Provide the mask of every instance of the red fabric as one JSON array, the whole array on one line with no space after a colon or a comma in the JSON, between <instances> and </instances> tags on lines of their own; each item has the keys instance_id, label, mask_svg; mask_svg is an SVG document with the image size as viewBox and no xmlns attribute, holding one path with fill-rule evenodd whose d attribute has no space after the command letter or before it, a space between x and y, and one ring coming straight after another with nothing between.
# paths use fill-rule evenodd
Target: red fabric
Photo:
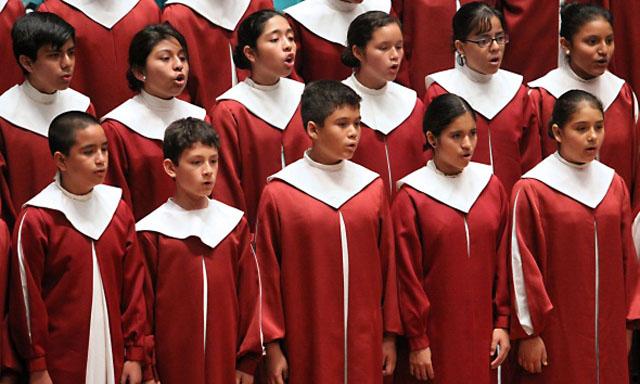
<instances>
[{"instance_id":1,"label":"red fabric","mask_svg":"<svg viewBox=\"0 0 640 384\"><path fill-rule=\"evenodd\" d=\"M20 220L13 233L13 243L17 245L20 238L25 264L27 298L30 308L30 335L27 323L28 319L19 268L17 246L13 248L11 269L10 310L9 316L13 337L20 355L26 361L29 372L47 369L54 383L80 383L85 381L92 301L93 265L91 248L94 243L106 299L116 380L120 377L125 360L142 361L142 341L145 313L143 292L144 264L138 248L135 233L135 224L130 209L121 201L111 222L99 239L94 241L77 231L61 212L42 208L28 207L21 212Z\"/></svg>"},{"instance_id":2,"label":"red fabric","mask_svg":"<svg viewBox=\"0 0 640 384\"><path fill-rule=\"evenodd\" d=\"M525 374L520 367L520 383L587 383L597 381L604 383L627 383L628 379L625 327L625 318L629 325L640 318L640 306L637 283L638 263L632 241L629 197L622 179L616 175L603 201L593 210L533 179L525 179L516 184L513 195L515 200L515 234L521 255L523 277L534 334L541 337L546 347L549 365L544 367L541 374ZM519 318L514 315L511 336L517 338L526 337ZM600 283L596 293L596 278Z\"/></svg>"},{"instance_id":3,"label":"red fabric","mask_svg":"<svg viewBox=\"0 0 640 384\"><path fill-rule=\"evenodd\" d=\"M605 138L599 154L599 160L611 167L622 177L630 191L632 206L637 209L639 205L640 193L638 189L640 185L638 167L638 162L640 139L640 127L635 121L634 113L633 92L629 85L625 83L616 99L605 112L605 121L606 131ZM557 148L555 140L548 135L548 126L556 99L544 89L540 88L531 89L530 96L539 116L539 129L542 142L542 153L544 157L555 152Z\"/></svg>"},{"instance_id":4,"label":"red fabric","mask_svg":"<svg viewBox=\"0 0 640 384\"><path fill-rule=\"evenodd\" d=\"M145 256L151 285L146 291L148 316L154 330L156 353L156 366L161 383L235 383L235 369L248 368L248 373L253 375L261 349L258 309L259 301L259 287L257 266L250 244L250 234L247 222L243 219L233 231L212 250L197 238L177 239L153 232L139 232L138 236L141 248ZM208 290L206 341L203 341L204 330L203 313L203 261L206 266Z\"/></svg>"},{"instance_id":5,"label":"red fabric","mask_svg":"<svg viewBox=\"0 0 640 384\"><path fill-rule=\"evenodd\" d=\"M0 46L0 68L2 68L2 74L0 77L0 95L14 85L22 82L23 77L22 73L13 53L12 44L11 30L16 20L25 14L25 10L21 0L9 0L0 13L0 41L3 43Z\"/></svg>"},{"instance_id":6,"label":"red fabric","mask_svg":"<svg viewBox=\"0 0 640 384\"><path fill-rule=\"evenodd\" d=\"M478 140L476 149L472 160L478 162L491 165L491 155L493 159L494 174L499 178L509 195L513 186L525 172L532 168L541 160L540 151L540 139L538 131L539 123L531 100L528 94L527 88L522 84L515 96L493 119L489 120L477 112L476 122L478 133ZM424 102L427 107L434 98L448 92L435 82L427 91Z\"/></svg>"},{"instance_id":7,"label":"red fabric","mask_svg":"<svg viewBox=\"0 0 640 384\"><path fill-rule=\"evenodd\" d=\"M387 136L363 124L362 126L360 142L352 160L379 174L383 181L390 200L397 193L396 182L403 177L424 165L426 161L424 150L425 139L422 130L422 122L424 114L424 104L418 99L411 115ZM391 174L391 181L388 175Z\"/></svg>"},{"instance_id":8,"label":"red fabric","mask_svg":"<svg viewBox=\"0 0 640 384\"><path fill-rule=\"evenodd\" d=\"M608 7L614 18L614 33L617 38L615 40L615 51L611 68L614 73L628 81L634 89L640 89L640 69L636 60L640 55L640 44L633 37L637 36L640 32L634 16L640 14L640 3L632 0L601 0L602 6Z\"/></svg>"},{"instance_id":9,"label":"red fabric","mask_svg":"<svg viewBox=\"0 0 640 384\"><path fill-rule=\"evenodd\" d=\"M310 141L304 129L299 107L284 131L274 127L250 112L239 102L232 100L222 100L211 112L213 125L220 136L222 149L218 177L212 194L218 200L242 210L246 213L252 232L254 231L259 199L268 177L282 169L282 155L286 165L300 159L306 149L310 147Z\"/></svg>"},{"instance_id":10,"label":"red fabric","mask_svg":"<svg viewBox=\"0 0 640 384\"><path fill-rule=\"evenodd\" d=\"M0 197L2 201L2 217L7 223L12 228L23 204L25 203L52 182L56 169L49 149L48 138L14 125L0 117ZM95 115L95 110L91 104L86 112Z\"/></svg>"},{"instance_id":11,"label":"red fabric","mask_svg":"<svg viewBox=\"0 0 640 384\"><path fill-rule=\"evenodd\" d=\"M399 299L404 328L412 351L431 347L436 383L497 383L496 370L490 369L489 353L494 328L509 328L510 309L507 263L508 213L508 197L498 180L494 175L467 215L408 186L402 187L393 203L392 212L396 237L396 250L398 263ZM407 369L401 382L419 382L411 377ZM465 220L468 225L470 256L467 252Z\"/></svg>"},{"instance_id":12,"label":"red fabric","mask_svg":"<svg viewBox=\"0 0 640 384\"><path fill-rule=\"evenodd\" d=\"M0 325L0 369L4 375L6 369L10 369L14 371L20 370L20 364L15 349L11 340L11 334L8 327L8 304L9 272L11 244L11 235L5 222L0 219L0 304L2 307L0 311L2 318Z\"/></svg>"},{"instance_id":13,"label":"red fabric","mask_svg":"<svg viewBox=\"0 0 640 384\"><path fill-rule=\"evenodd\" d=\"M261 271L263 294L263 329L266 343L283 338L289 366L289 384L312 383L336 384L345 382L343 274L339 214L344 217L349 255L348 339L347 374L350 383L369 384L382 382L382 346L383 333L401 333L401 327L397 303L396 276L392 228L383 180L377 179L336 210L278 179L270 182L263 191L259 210L256 248Z\"/></svg>"},{"instance_id":14,"label":"red fabric","mask_svg":"<svg viewBox=\"0 0 640 384\"><path fill-rule=\"evenodd\" d=\"M98 116L102 116L134 95L128 87L126 76L128 66L128 52L131 41L135 34L147 25L158 23L160 19L160 11L154 0L142 0L122 19L110 29L106 28L90 19L83 13L60 0L45 0L38 10L56 13L76 29L76 59L74 75L71 83L71 87L90 97L94 103Z\"/></svg>"},{"instance_id":15,"label":"red fabric","mask_svg":"<svg viewBox=\"0 0 640 384\"><path fill-rule=\"evenodd\" d=\"M229 46L235 47L237 43L237 30L231 31L222 28L214 24L183 4L167 4L162 11L162 20L168 22L185 37L189 50L189 78L187 87L191 102L208 110L215 105L216 98L227 90L232 87L232 65ZM252 0L242 19L243 20L251 14L262 9L273 9L272 0ZM246 75L246 71L239 70L238 77L242 80Z\"/></svg>"}]
</instances>

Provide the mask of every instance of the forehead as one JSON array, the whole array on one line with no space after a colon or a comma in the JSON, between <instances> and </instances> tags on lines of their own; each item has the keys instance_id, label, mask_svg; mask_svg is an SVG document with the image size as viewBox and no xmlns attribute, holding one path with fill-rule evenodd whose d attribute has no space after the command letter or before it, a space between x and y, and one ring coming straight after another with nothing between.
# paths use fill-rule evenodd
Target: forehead
<instances>
[{"instance_id":1,"label":"forehead","mask_svg":"<svg viewBox=\"0 0 640 384\"><path fill-rule=\"evenodd\" d=\"M106 141L106 137L103 128L98 124L90 124L85 127L77 129L75 130L74 141L74 146L83 146L97 142L103 143L102 142Z\"/></svg>"},{"instance_id":2,"label":"forehead","mask_svg":"<svg viewBox=\"0 0 640 384\"><path fill-rule=\"evenodd\" d=\"M332 122L341 119L348 119L355 120L360 118L360 110L359 106L345 105L341 105L336 107L331 114L329 114L325 120L325 122Z\"/></svg>"},{"instance_id":3,"label":"forehead","mask_svg":"<svg viewBox=\"0 0 640 384\"><path fill-rule=\"evenodd\" d=\"M152 50L152 53L163 51L169 51L176 52L184 50L180 43L176 38L172 37L168 37L156 43Z\"/></svg>"},{"instance_id":4,"label":"forehead","mask_svg":"<svg viewBox=\"0 0 640 384\"><path fill-rule=\"evenodd\" d=\"M475 28L471 31L470 35L478 35L487 34L492 32L494 33L498 32L503 31L503 27L500 20L497 16L493 15L487 19L485 16L481 17L474 21L476 24Z\"/></svg>"},{"instance_id":5,"label":"forehead","mask_svg":"<svg viewBox=\"0 0 640 384\"><path fill-rule=\"evenodd\" d=\"M605 19L599 16L598 18L585 22L578 30L577 34L584 35L608 35L613 34L613 30L611 24Z\"/></svg>"},{"instance_id":6,"label":"forehead","mask_svg":"<svg viewBox=\"0 0 640 384\"><path fill-rule=\"evenodd\" d=\"M213 156L218 154L218 149L214 146L204 144L200 142L196 142L189 147L184 149L180 155L180 157L201 156L208 157Z\"/></svg>"},{"instance_id":7,"label":"forehead","mask_svg":"<svg viewBox=\"0 0 640 384\"><path fill-rule=\"evenodd\" d=\"M275 15L265 22L263 26L261 35L270 34L276 32L280 32L290 30L291 28L287 20L283 16Z\"/></svg>"},{"instance_id":8,"label":"forehead","mask_svg":"<svg viewBox=\"0 0 640 384\"><path fill-rule=\"evenodd\" d=\"M371 40L397 40L403 38L402 33L400 27L397 23L393 22L386 25L375 29L372 35Z\"/></svg>"},{"instance_id":9,"label":"forehead","mask_svg":"<svg viewBox=\"0 0 640 384\"><path fill-rule=\"evenodd\" d=\"M47 43L39 47L38 52L39 53L46 53L60 51L65 51L71 49L75 47L75 43L73 39L69 38L60 46L54 47L54 43Z\"/></svg>"},{"instance_id":10,"label":"forehead","mask_svg":"<svg viewBox=\"0 0 640 384\"><path fill-rule=\"evenodd\" d=\"M580 101L575 110L570 117L568 121L568 124L574 123L582 121L590 121L603 120L604 116L601 110L590 102L585 100Z\"/></svg>"},{"instance_id":11,"label":"forehead","mask_svg":"<svg viewBox=\"0 0 640 384\"><path fill-rule=\"evenodd\" d=\"M449 125L443 131L452 130L470 130L476 128L476 124L474 119L472 115L468 111L453 119Z\"/></svg>"}]
</instances>

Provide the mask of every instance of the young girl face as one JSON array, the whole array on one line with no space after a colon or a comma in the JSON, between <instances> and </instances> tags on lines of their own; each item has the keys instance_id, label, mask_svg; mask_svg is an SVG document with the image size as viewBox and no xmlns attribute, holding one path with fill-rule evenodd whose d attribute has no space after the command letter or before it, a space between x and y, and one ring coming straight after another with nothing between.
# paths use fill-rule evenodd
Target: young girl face
<instances>
[{"instance_id":1,"label":"young girl face","mask_svg":"<svg viewBox=\"0 0 640 384\"><path fill-rule=\"evenodd\" d=\"M466 60L465 64L477 72L484 74L493 74L497 72L500 67L504 54L506 44L508 40L505 32L499 18L494 15L490 20L491 28L489 31L481 33L477 30L471 33L464 41L456 40L455 45L458 52L463 54Z\"/></svg>"},{"instance_id":2,"label":"young girl face","mask_svg":"<svg viewBox=\"0 0 640 384\"><path fill-rule=\"evenodd\" d=\"M438 169L445 174L456 174L461 172L470 162L477 144L477 131L475 121L469 112L466 112L452 121L440 134L437 138L430 132L427 132L427 140L433 148L434 154L434 160Z\"/></svg>"},{"instance_id":3,"label":"young girl face","mask_svg":"<svg viewBox=\"0 0 640 384\"><path fill-rule=\"evenodd\" d=\"M281 77L285 77L290 75L293 69L294 65L296 50L296 46L292 29L286 19L281 16L274 16L265 23L261 34L257 40L255 50L247 47L245 53L251 63L252 69L252 79L270 83L277 81Z\"/></svg>"},{"instance_id":4,"label":"young girl face","mask_svg":"<svg viewBox=\"0 0 640 384\"><path fill-rule=\"evenodd\" d=\"M593 78L602 75L607 68L614 52L614 43L613 30L611 24L606 20L602 18L598 18L584 24L572 38L570 42L561 37L561 43L563 48L570 58L570 66L577 75L585 79Z\"/></svg>"},{"instance_id":5,"label":"young girl face","mask_svg":"<svg viewBox=\"0 0 640 384\"><path fill-rule=\"evenodd\" d=\"M159 41L153 48L146 60L145 68L144 72L140 75L144 84L143 89L148 93L159 98L168 99L180 95L186 86L189 71L189 67L186 54L183 48L174 37Z\"/></svg>"},{"instance_id":6,"label":"young girl face","mask_svg":"<svg viewBox=\"0 0 640 384\"><path fill-rule=\"evenodd\" d=\"M582 101L575 112L562 128L555 125L552 128L555 139L559 144L559 151L561 156L568 161L579 164L584 164L596 159L604 138L604 118L602 112L597 108L586 101Z\"/></svg>"},{"instance_id":7,"label":"young girl face","mask_svg":"<svg viewBox=\"0 0 640 384\"><path fill-rule=\"evenodd\" d=\"M354 46L354 54L360 62L360 67L357 73L361 76L365 76L379 83L384 83L395 80L401 64L404 54L402 32L398 24L392 23L385 26L377 28L373 33L363 50Z\"/></svg>"}]
</instances>

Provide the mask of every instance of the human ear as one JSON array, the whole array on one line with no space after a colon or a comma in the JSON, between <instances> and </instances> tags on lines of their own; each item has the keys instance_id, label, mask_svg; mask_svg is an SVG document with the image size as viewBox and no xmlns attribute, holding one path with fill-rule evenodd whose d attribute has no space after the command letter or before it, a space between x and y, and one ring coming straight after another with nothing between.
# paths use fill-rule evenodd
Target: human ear
<instances>
[{"instance_id":1,"label":"human ear","mask_svg":"<svg viewBox=\"0 0 640 384\"><path fill-rule=\"evenodd\" d=\"M365 57L364 51L357 46L355 45L354 44L351 48L352 54L358 61L362 63Z\"/></svg>"},{"instance_id":2,"label":"human ear","mask_svg":"<svg viewBox=\"0 0 640 384\"><path fill-rule=\"evenodd\" d=\"M551 128L554 138L559 145L562 141L562 136L561 134L562 132L560 128L557 124L553 124Z\"/></svg>"},{"instance_id":3,"label":"human ear","mask_svg":"<svg viewBox=\"0 0 640 384\"><path fill-rule=\"evenodd\" d=\"M462 41L460 40L455 40L454 42L454 46L457 53L464 56L464 45Z\"/></svg>"},{"instance_id":4,"label":"human ear","mask_svg":"<svg viewBox=\"0 0 640 384\"><path fill-rule=\"evenodd\" d=\"M176 176L175 166L171 159L164 159L163 162L163 167L166 174L172 178L175 178Z\"/></svg>"},{"instance_id":5,"label":"human ear","mask_svg":"<svg viewBox=\"0 0 640 384\"><path fill-rule=\"evenodd\" d=\"M437 139L433 133L429 131L425 134L427 141L432 148L436 148L437 144Z\"/></svg>"},{"instance_id":6,"label":"human ear","mask_svg":"<svg viewBox=\"0 0 640 384\"><path fill-rule=\"evenodd\" d=\"M19 55L18 60L19 63L22 68L26 71L31 74L33 71L33 66L34 62L32 59L25 55Z\"/></svg>"},{"instance_id":7,"label":"human ear","mask_svg":"<svg viewBox=\"0 0 640 384\"><path fill-rule=\"evenodd\" d=\"M307 124L306 129L307 134L312 140L316 140L318 138L319 128L315 122L311 121L310 120Z\"/></svg>"},{"instance_id":8,"label":"human ear","mask_svg":"<svg viewBox=\"0 0 640 384\"><path fill-rule=\"evenodd\" d=\"M143 82L146 80L146 77L144 73L144 69L142 69L138 67L133 67L132 70L132 72L135 78L140 81Z\"/></svg>"},{"instance_id":9,"label":"human ear","mask_svg":"<svg viewBox=\"0 0 640 384\"><path fill-rule=\"evenodd\" d=\"M570 55L571 45L570 41L563 37L561 37L560 40L560 44L562 49L566 56L568 56Z\"/></svg>"},{"instance_id":10,"label":"human ear","mask_svg":"<svg viewBox=\"0 0 640 384\"><path fill-rule=\"evenodd\" d=\"M245 45L243 49L243 53L249 62L253 64L257 61L257 55L255 50L249 46L247 45Z\"/></svg>"},{"instance_id":11,"label":"human ear","mask_svg":"<svg viewBox=\"0 0 640 384\"><path fill-rule=\"evenodd\" d=\"M65 171L67 170L66 163L66 159L65 155L58 151L56 151L53 156L55 165L56 165L57 169L61 171Z\"/></svg>"}]
</instances>

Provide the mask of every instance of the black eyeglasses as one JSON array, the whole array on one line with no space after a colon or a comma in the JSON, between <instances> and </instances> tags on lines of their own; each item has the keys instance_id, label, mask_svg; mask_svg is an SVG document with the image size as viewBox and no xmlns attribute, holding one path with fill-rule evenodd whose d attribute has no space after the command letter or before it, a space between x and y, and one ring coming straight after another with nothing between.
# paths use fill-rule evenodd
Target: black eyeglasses
<instances>
[{"instance_id":1,"label":"black eyeglasses","mask_svg":"<svg viewBox=\"0 0 640 384\"><path fill-rule=\"evenodd\" d=\"M509 43L509 39L508 35L504 34L506 35L500 35L493 37L483 37L476 40L473 40L467 39L463 41L473 43L477 45L481 48L485 48L490 45L491 45L494 40L498 45L505 45Z\"/></svg>"}]
</instances>

